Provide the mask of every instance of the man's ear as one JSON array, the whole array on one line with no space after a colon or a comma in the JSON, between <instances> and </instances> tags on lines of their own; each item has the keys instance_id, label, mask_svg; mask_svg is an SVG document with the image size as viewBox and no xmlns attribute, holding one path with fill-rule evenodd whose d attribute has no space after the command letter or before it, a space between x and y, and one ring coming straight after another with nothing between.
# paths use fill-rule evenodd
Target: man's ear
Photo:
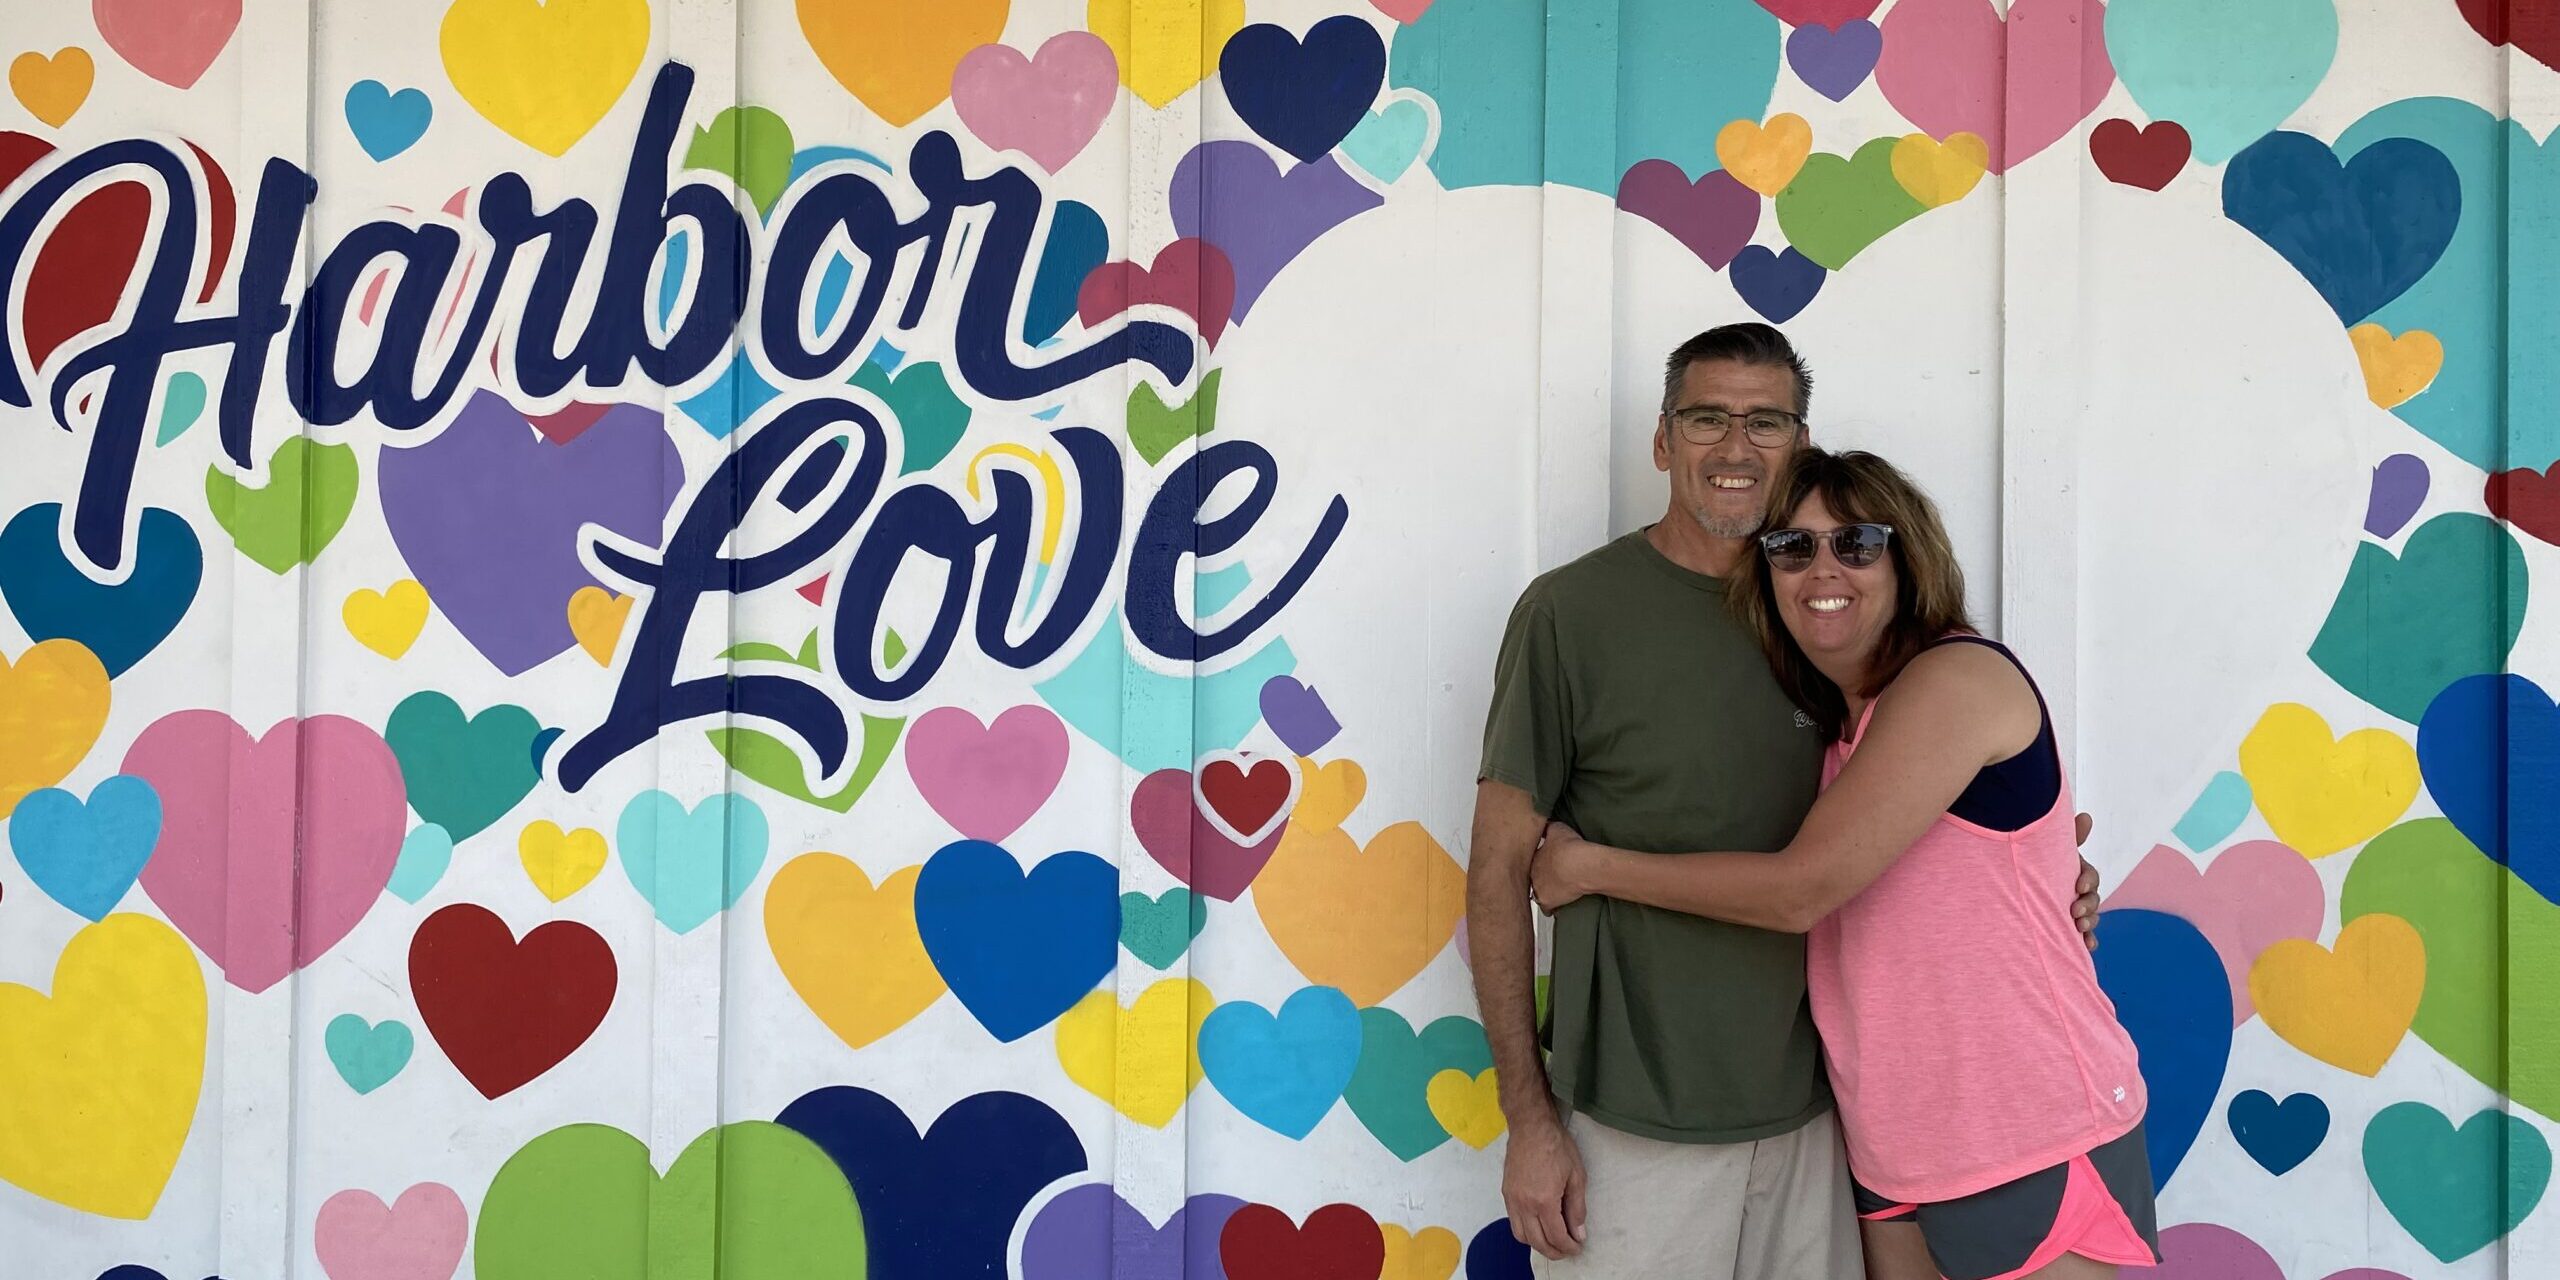
<instances>
[{"instance_id":1,"label":"man's ear","mask_svg":"<svg viewBox=\"0 0 2560 1280\"><path fill-rule=\"evenodd\" d=\"M1669 435L1671 430L1667 413L1657 417L1657 427L1652 446L1653 460L1657 470L1667 472L1671 468L1672 456Z\"/></svg>"}]
</instances>

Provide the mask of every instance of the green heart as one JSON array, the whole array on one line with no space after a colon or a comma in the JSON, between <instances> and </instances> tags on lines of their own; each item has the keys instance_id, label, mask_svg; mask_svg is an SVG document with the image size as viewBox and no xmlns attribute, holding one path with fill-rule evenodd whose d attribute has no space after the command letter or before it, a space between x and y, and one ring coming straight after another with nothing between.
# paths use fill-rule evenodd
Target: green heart
<instances>
[{"instance_id":1,"label":"green heart","mask_svg":"<svg viewBox=\"0 0 2560 1280\"><path fill-rule=\"evenodd\" d=\"M2457 678L2501 671L2520 633L2528 596L2526 565L2516 541L2499 524L2476 514L2452 513L2436 517L2410 535L2399 558L2371 541L2359 546L2342 589L2309 652L2314 663L2349 692L2403 721L2418 722L2434 697Z\"/></svg>"},{"instance_id":2,"label":"green heart","mask_svg":"<svg viewBox=\"0 0 2560 1280\"><path fill-rule=\"evenodd\" d=\"M708 127L696 127L683 163L687 169L703 169L727 175L753 200L760 214L769 214L788 184L794 150L793 133L785 120L769 109L753 106L733 106L720 111Z\"/></svg>"},{"instance_id":3,"label":"green heart","mask_svg":"<svg viewBox=\"0 0 2560 1280\"><path fill-rule=\"evenodd\" d=\"M2445 1115L2423 1103L2401 1102L2381 1110L2368 1125L2362 1146L2365 1169L2378 1197L2396 1220L2430 1252L2447 1264L2467 1256L2506 1236L2535 1207L2548 1185L2554 1158L2547 1142L2529 1121L2494 1109L2477 1112L2457 1130Z\"/></svg>"},{"instance_id":4,"label":"green heart","mask_svg":"<svg viewBox=\"0 0 2560 1280\"><path fill-rule=\"evenodd\" d=\"M853 385L872 392L886 404L895 420L892 424L904 442L900 474L910 474L935 466L947 456L965 433L971 418L971 408L953 393L941 368L932 362L907 362L894 377L874 362L865 361L852 380Z\"/></svg>"},{"instance_id":5,"label":"green heart","mask_svg":"<svg viewBox=\"0 0 2560 1280\"><path fill-rule=\"evenodd\" d=\"M167 445L181 436L197 421L207 401L207 387L202 377L196 373L182 371L173 375L169 381L162 409L162 418L156 437L157 445Z\"/></svg>"},{"instance_id":6,"label":"green heart","mask_svg":"<svg viewBox=\"0 0 2560 1280\"><path fill-rule=\"evenodd\" d=\"M799 757L781 740L756 729L726 728L707 731L708 740L735 772L784 795L841 814L849 811L885 766L902 732L906 719L863 715L863 746L851 777L844 786L826 796L814 793ZM729 662L756 660L788 662L816 671L822 668L816 631L807 634L797 654L764 642L739 643L719 656ZM884 635L883 652L892 666L907 652L901 638L893 630Z\"/></svg>"},{"instance_id":7,"label":"green heart","mask_svg":"<svg viewBox=\"0 0 2560 1280\"><path fill-rule=\"evenodd\" d=\"M1807 258L1830 271L1838 271L1875 240L1925 211L1925 207L1903 187L1892 171L1892 154L1899 138L1875 138L1859 148L1852 159L1828 153L1810 154L1792 181L1775 198L1776 219L1788 242Z\"/></svg>"},{"instance_id":8,"label":"green heart","mask_svg":"<svg viewBox=\"0 0 2560 1280\"><path fill-rule=\"evenodd\" d=\"M528 1142L499 1168L482 1202L473 1256L481 1280L714 1280L798 1280L818 1276L861 1280L868 1272L862 1216L846 1178L825 1152L804 1136L770 1121L744 1121L709 1130L690 1143L660 1179L643 1141L606 1125L578 1124L552 1130Z\"/></svg>"},{"instance_id":9,"label":"green heart","mask_svg":"<svg viewBox=\"0 0 2560 1280\"><path fill-rule=\"evenodd\" d=\"M421 691L400 702L386 722L383 736L400 764L410 806L424 821L442 826L456 844L496 822L528 794L541 777L530 749L542 726L528 710L509 704L494 705L467 719L454 699L437 691Z\"/></svg>"},{"instance_id":10,"label":"green heart","mask_svg":"<svg viewBox=\"0 0 2560 1280\"><path fill-rule=\"evenodd\" d=\"M1155 898L1134 891L1121 894L1121 943L1135 957L1158 971L1170 968L1202 930L1207 917L1206 899L1178 886Z\"/></svg>"},{"instance_id":11,"label":"green heart","mask_svg":"<svg viewBox=\"0 0 2560 1280\"><path fill-rule=\"evenodd\" d=\"M2429 818L2401 824L2372 839L2351 862L2340 898L2341 923L2371 914L2397 915L2418 930L2425 947L2425 989L2412 1030L2439 1053L2484 1084L2546 1116L2560 1119L2560 992L2542 978L2560 972L2560 910L2476 848L2445 818ZM2509 985L2511 974L2534 979Z\"/></svg>"},{"instance_id":12,"label":"green heart","mask_svg":"<svg viewBox=\"0 0 2560 1280\"><path fill-rule=\"evenodd\" d=\"M1383 1007L1361 1009L1362 1039L1360 1056L1344 1097L1354 1114L1378 1141L1401 1160L1411 1161L1444 1143L1449 1135L1430 1112L1426 1097L1428 1083L1439 1071L1454 1068L1476 1075L1494 1064L1480 1024L1456 1015L1431 1022L1418 1036L1403 1017Z\"/></svg>"},{"instance_id":13,"label":"green heart","mask_svg":"<svg viewBox=\"0 0 2560 1280\"><path fill-rule=\"evenodd\" d=\"M359 477L356 455L351 446L320 444L300 435L286 438L267 459L268 485L253 489L211 465L206 471L206 495L216 522L230 534L241 552L278 575L316 557L342 529L354 507Z\"/></svg>"},{"instance_id":14,"label":"green heart","mask_svg":"<svg viewBox=\"0 0 2560 1280\"><path fill-rule=\"evenodd\" d=\"M1132 389L1127 406L1126 431L1132 445L1151 467L1184 440L1213 432L1222 370L1212 370L1204 377L1191 399L1177 407L1167 407L1150 384L1141 381Z\"/></svg>"}]
</instances>

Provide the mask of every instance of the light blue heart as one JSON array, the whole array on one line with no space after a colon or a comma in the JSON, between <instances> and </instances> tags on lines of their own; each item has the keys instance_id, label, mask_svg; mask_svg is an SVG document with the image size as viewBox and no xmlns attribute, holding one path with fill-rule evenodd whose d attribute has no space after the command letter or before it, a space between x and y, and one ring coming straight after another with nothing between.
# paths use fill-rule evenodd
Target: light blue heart
<instances>
[{"instance_id":1,"label":"light blue heart","mask_svg":"<svg viewBox=\"0 0 2560 1280\"><path fill-rule=\"evenodd\" d=\"M2282 126L2323 81L2337 52L2339 27L2333 0L2251 0L2243 5L2224 0L2114 0L2105 7L2106 48L2120 80L2150 119L2178 121L2189 133L2196 161L2219 165L2257 139Z\"/></svg>"},{"instance_id":2,"label":"light blue heart","mask_svg":"<svg viewBox=\"0 0 2560 1280\"><path fill-rule=\"evenodd\" d=\"M1199 1034L1199 1058L1206 1078L1230 1104L1247 1117L1293 1140L1306 1137L1340 1098L1356 1072L1363 1038L1359 1010L1343 992L1327 987L1307 987L1290 996L1276 1016L1251 1002L1234 1001L1219 1005L1204 1018Z\"/></svg>"},{"instance_id":3,"label":"light blue heart","mask_svg":"<svg viewBox=\"0 0 2560 1280\"><path fill-rule=\"evenodd\" d=\"M35 885L60 905L94 922L114 909L134 883L154 849L162 824L162 806L153 788L143 778L119 775L98 783L85 804L70 791L50 787L30 793L19 802L7 827L18 863Z\"/></svg>"},{"instance_id":4,"label":"light blue heart","mask_svg":"<svg viewBox=\"0 0 2560 1280\"><path fill-rule=\"evenodd\" d=\"M421 825L408 833L386 887L389 892L413 904L422 900L441 878L450 864L454 842L442 826L430 823Z\"/></svg>"},{"instance_id":5,"label":"light blue heart","mask_svg":"<svg viewBox=\"0 0 2560 1280\"><path fill-rule=\"evenodd\" d=\"M360 1095L369 1093L397 1076L411 1059L415 1039L407 1025L391 1019L374 1026L357 1014L347 1013L334 1018L326 1027L324 1037L325 1050L343 1079Z\"/></svg>"},{"instance_id":6,"label":"light blue heart","mask_svg":"<svg viewBox=\"0 0 2560 1280\"><path fill-rule=\"evenodd\" d=\"M708 797L689 811L673 796L661 790L644 791L627 804L617 824L617 843L624 872L667 927L678 934L686 933L728 908L754 880L766 857L769 835L766 817L751 798L727 794Z\"/></svg>"},{"instance_id":7,"label":"light blue heart","mask_svg":"<svg viewBox=\"0 0 2560 1280\"><path fill-rule=\"evenodd\" d=\"M2176 838L2193 852L2202 853L2218 845L2232 834L2247 817L2253 805L2252 791L2246 780L2238 772L2218 772L2172 830Z\"/></svg>"},{"instance_id":8,"label":"light blue heart","mask_svg":"<svg viewBox=\"0 0 2560 1280\"><path fill-rule=\"evenodd\" d=\"M1116 604L1084 649L1055 675L1035 685L1034 692L1069 724L1142 774L1168 768L1189 769L1202 753L1234 748L1261 720L1260 689L1268 680L1295 671L1295 656L1284 639L1271 639L1236 665L1208 676L1169 674L1147 665L1136 656Z\"/></svg>"},{"instance_id":9,"label":"light blue heart","mask_svg":"<svg viewBox=\"0 0 2560 1280\"><path fill-rule=\"evenodd\" d=\"M156 438L156 444L166 445L179 438L198 420L207 401L207 387L202 377L196 373L183 371L171 376L163 401L161 419Z\"/></svg>"},{"instance_id":10,"label":"light blue heart","mask_svg":"<svg viewBox=\"0 0 2560 1280\"><path fill-rule=\"evenodd\" d=\"M393 92L380 82L368 79L352 84L344 98L344 110L350 129L361 147L376 161L386 161L409 149L422 137L432 120L432 103L424 92L412 87Z\"/></svg>"},{"instance_id":11,"label":"light blue heart","mask_svg":"<svg viewBox=\"0 0 2560 1280\"><path fill-rule=\"evenodd\" d=\"M1411 99L1398 99L1364 116L1340 145L1340 149L1355 165L1383 183L1394 183L1419 155L1429 129L1429 114L1422 104Z\"/></svg>"}]
</instances>

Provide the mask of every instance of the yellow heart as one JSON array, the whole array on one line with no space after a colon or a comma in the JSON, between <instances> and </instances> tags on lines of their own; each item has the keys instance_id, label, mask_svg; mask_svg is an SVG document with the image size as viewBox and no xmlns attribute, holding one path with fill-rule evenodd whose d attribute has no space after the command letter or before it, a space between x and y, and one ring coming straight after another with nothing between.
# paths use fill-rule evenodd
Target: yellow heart
<instances>
[{"instance_id":1,"label":"yellow heart","mask_svg":"<svg viewBox=\"0 0 2560 1280\"><path fill-rule=\"evenodd\" d=\"M1121 82L1150 105L1160 109L1180 98L1216 67L1224 45L1244 24L1244 0L1087 0L1087 28L1109 45L1119 62Z\"/></svg>"},{"instance_id":2,"label":"yellow heart","mask_svg":"<svg viewBox=\"0 0 2560 1280\"><path fill-rule=\"evenodd\" d=\"M1379 1280L1445 1280L1454 1273L1461 1258L1462 1246L1457 1236L1445 1228L1429 1227L1415 1234L1396 1224L1380 1223L1379 1228L1385 1243L1384 1263Z\"/></svg>"},{"instance_id":3,"label":"yellow heart","mask_svg":"<svg viewBox=\"0 0 2560 1280\"><path fill-rule=\"evenodd\" d=\"M910 867L889 875L876 889L859 866L835 853L811 852L793 859L775 874L766 892L765 921L768 940L781 971L805 1003L847 1046L858 1049L901 1027L938 999L947 988L924 949L914 918L914 891L921 867Z\"/></svg>"},{"instance_id":4,"label":"yellow heart","mask_svg":"<svg viewBox=\"0 0 2560 1280\"><path fill-rule=\"evenodd\" d=\"M631 597L616 595L599 586L590 585L576 590L567 606L567 619L572 633L583 650L601 666L610 666L633 602Z\"/></svg>"},{"instance_id":5,"label":"yellow heart","mask_svg":"<svg viewBox=\"0 0 2560 1280\"><path fill-rule=\"evenodd\" d=\"M2370 399L2380 408L2391 409L2415 397L2429 386L2441 370L2445 351L2436 335L2423 330L2411 330L2394 337L2383 325L2368 323L2355 326L2348 333L2361 365Z\"/></svg>"},{"instance_id":6,"label":"yellow heart","mask_svg":"<svg viewBox=\"0 0 2560 1280\"><path fill-rule=\"evenodd\" d=\"M29 112L49 125L59 129L82 107L94 83L94 62L84 48L63 48L50 58L36 52L23 53L10 63L9 79L12 90Z\"/></svg>"},{"instance_id":7,"label":"yellow heart","mask_svg":"<svg viewBox=\"0 0 2560 1280\"><path fill-rule=\"evenodd\" d=\"M342 617L350 634L368 648L394 661L404 656L421 632L428 614L429 598L423 586L415 580L402 579L383 592L360 588L348 596L342 606Z\"/></svg>"},{"instance_id":8,"label":"yellow heart","mask_svg":"<svg viewBox=\"0 0 2560 1280\"><path fill-rule=\"evenodd\" d=\"M2276 941L2257 957L2249 975L2250 994L2268 1027L2304 1053L2343 1069L2372 1078L2387 1063L2411 1025L2425 989L2425 947L2420 933L2403 918L2369 913L2346 924L2339 933L2334 952L2305 939Z\"/></svg>"},{"instance_id":9,"label":"yellow heart","mask_svg":"<svg viewBox=\"0 0 2560 1280\"><path fill-rule=\"evenodd\" d=\"M1890 156L1892 172L1900 186L1925 207L1935 208L1960 200L1976 186L1986 171L1989 153L1985 139L1966 131L1951 134L1943 143L1922 132L1908 135L1897 141Z\"/></svg>"},{"instance_id":10,"label":"yellow heart","mask_svg":"<svg viewBox=\"0 0 2560 1280\"><path fill-rule=\"evenodd\" d=\"M608 856L607 842L599 831L583 827L565 833L556 823L540 819L522 830L518 843L520 861L533 883L551 901L557 903L585 888L603 868Z\"/></svg>"},{"instance_id":11,"label":"yellow heart","mask_svg":"<svg viewBox=\"0 0 2560 1280\"><path fill-rule=\"evenodd\" d=\"M0 655L0 818L6 818L28 793L60 783L85 757L105 726L112 692L107 672L91 651L74 640L54 639L35 644L22 653L14 667Z\"/></svg>"},{"instance_id":12,"label":"yellow heart","mask_svg":"<svg viewBox=\"0 0 2560 1280\"><path fill-rule=\"evenodd\" d=\"M1763 124L1745 119L1736 119L1720 129L1715 147L1719 161L1741 184L1765 196L1774 197L1792 181L1810 153L1813 133L1807 121L1794 113L1781 113Z\"/></svg>"},{"instance_id":13,"label":"yellow heart","mask_svg":"<svg viewBox=\"0 0 2560 1280\"><path fill-rule=\"evenodd\" d=\"M1200 1025L1217 1003L1208 987L1197 979L1166 979L1152 984L1124 1009L1109 991L1091 992L1057 1021L1056 1053L1071 1082L1112 1104L1124 1117L1158 1129L1168 1124L1203 1077L1197 1048Z\"/></svg>"},{"instance_id":14,"label":"yellow heart","mask_svg":"<svg viewBox=\"0 0 2560 1280\"><path fill-rule=\"evenodd\" d=\"M1480 1151L1503 1133L1507 1125L1499 1105L1496 1069L1488 1068L1472 1077L1460 1069L1445 1069L1435 1074L1426 1085L1426 1102L1433 1117L1453 1137Z\"/></svg>"},{"instance_id":15,"label":"yellow heart","mask_svg":"<svg viewBox=\"0 0 2560 1280\"><path fill-rule=\"evenodd\" d=\"M0 982L0 1180L83 1212L136 1221L150 1216L186 1142L197 1108L206 1050L207 994L197 956L177 931L149 916L119 912L72 935L56 964L50 998L24 985Z\"/></svg>"},{"instance_id":16,"label":"yellow heart","mask_svg":"<svg viewBox=\"0 0 2560 1280\"><path fill-rule=\"evenodd\" d=\"M2414 801L2420 785L2420 767L2411 744L2388 730L2370 727L2333 740L2328 724L2316 711L2298 704L2286 703L2270 706L2239 748L2240 771L2250 786L2255 804L2279 840L2313 859L2364 843L2396 821Z\"/></svg>"},{"instance_id":17,"label":"yellow heart","mask_svg":"<svg viewBox=\"0 0 2560 1280\"><path fill-rule=\"evenodd\" d=\"M1363 849L1342 829L1307 830L1292 822L1251 890L1258 912L1274 943L1311 983L1337 988L1362 1007L1376 1004L1408 982L1449 943L1464 908L1465 872L1418 822L1402 822L1384 829Z\"/></svg>"},{"instance_id":18,"label":"yellow heart","mask_svg":"<svg viewBox=\"0 0 2560 1280\"><path fill-rule=\"evenodd\" d=\"M651 23L649 0L455 0L442 21L439 42L443 64L457 92L491 124L539 151L556 157L564 154L602 120L632 83L649 48Z\"/></svg>"},{"instance_id":19,"label":"yellow heart","mask_svg":"<svg viewBox=\"0 0 2560 1280\"><path fill-rule=\"evenodd\" d=\"M947 99L957 65L969 51L1002 38L1010 0L937 0L932 4L911 0L798 0L797 13L804 37L838 83L891 126L904 127Z\"/></svg>"},{"instance_id":20,"label":"yellow heart","mask_svg":"<svg viewBox=\"0 0 2560 1280\"><path fill-rule=\"evenodd\" d=\"M1355 810L1365 795L1366 785L1365 770L1356 762L1346 759L1332 761L1320 766L1310 759L1299 757L1297 763L1302 780L1300 795L1290 817L1292 826L1305 828L1309 834L1336 829Z\"/></svg>"}]
</instances>

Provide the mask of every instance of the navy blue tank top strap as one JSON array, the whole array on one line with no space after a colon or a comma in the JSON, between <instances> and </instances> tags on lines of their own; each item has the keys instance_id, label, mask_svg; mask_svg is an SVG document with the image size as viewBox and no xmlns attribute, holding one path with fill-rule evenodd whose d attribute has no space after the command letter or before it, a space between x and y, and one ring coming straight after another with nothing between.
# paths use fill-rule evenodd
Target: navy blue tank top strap
<instances>
[{"instance_id":1,"label":"navy blue tank top strap","mask_svg":"<svg viewBox=\"0 0 2560 1280\"><path fill-rule=\"evenodd\" d=\"M1983 767L1949 810L1951 816L1990 830L2010 832L2024 829L2050 812L2061 796L2062 778L2059 755L2049 708L2039 687L2013 652L1997 642L1972 633L1951 633L1931 643L1928 648L1950 643L1974 643L1997 652L2017 668L2029 684L2039 703L2040 727L2036 741L2016 755Z\"/></svg>"}]
</instances>

